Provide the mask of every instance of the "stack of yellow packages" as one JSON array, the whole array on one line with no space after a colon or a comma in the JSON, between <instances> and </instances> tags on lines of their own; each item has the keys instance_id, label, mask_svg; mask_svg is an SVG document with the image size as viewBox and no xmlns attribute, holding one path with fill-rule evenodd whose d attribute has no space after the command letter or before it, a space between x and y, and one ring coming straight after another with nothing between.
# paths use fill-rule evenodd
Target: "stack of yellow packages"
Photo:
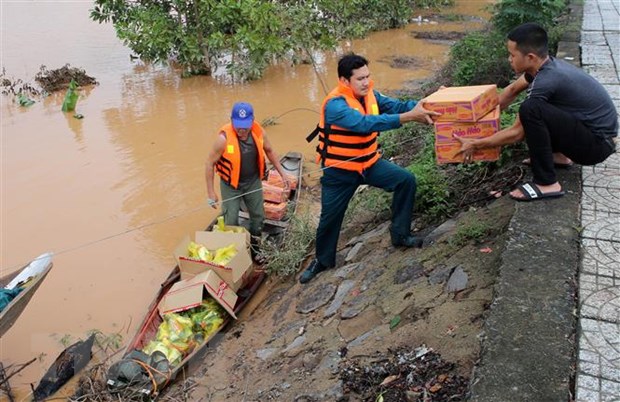
<instances>
[{"instance_id":1,"label":"stack of yellow packages","mask_svg":"<svg viewBox=\"0 0 620 402\"><path fill-rule=\"evenodd\" d=\"M172 367L178 365L196 346L201 344L208 339L220 328L224 321L225 313L224 309L211 298L206 298L200 306L178 313L168 313L163 315L163 321L159 326L157 331L156 338L152 340L144 347L143 352L150 355L155 351L160 351L165 355Z\"/></svg>"}]
</instances>

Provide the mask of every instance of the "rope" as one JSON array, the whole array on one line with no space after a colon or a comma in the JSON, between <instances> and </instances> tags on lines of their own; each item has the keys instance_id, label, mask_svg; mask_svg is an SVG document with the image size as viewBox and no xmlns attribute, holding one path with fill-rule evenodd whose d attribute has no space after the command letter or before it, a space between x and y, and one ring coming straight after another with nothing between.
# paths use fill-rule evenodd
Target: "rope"
<instances>
[{"instance_id":1,"label":"rope","mask_svg":"<svg viewBox=\"0 0 620 402\"><path fill-rule=\"evenodd\" d=\"M162 384L162 389L166 387L170 380L172 371L169 367L168 372L169 373L165 373L158 370L151 366L146 363L136 359L130 359L137 363L144 368L148 375L152 383L153 389L152 396L157 396L158 390L157 382L153 376L152 371L156 372L162 376L166 379L163 385Z\"/></svg>"},{"instance_id":2,"label":"rope","mask_svg":"<svg viewBox=\"0 0 620 402\"><path fill-rule=\"evenodd\" d=\"M102 242L153 226L184 216L191 214L204 209L208 205L200 205L200 206L184 211L167 216L159 220L152 221L127 230L106 236L77 245L56 251L51 254L58 255L64 254L88 247ZM302 177L309 177L322 172L327 169L333 168L345 163L370 155L371 152L338 162L332 166L319 168L302 174ZM227 201L231 201L262 190L262 188L252 190L224 200L217 201L214 205L220 205ZM6 270L10 272L16 269L21 268L41 258L36 258L27 262L10 267ZM391 147L397 147L408 143L414 141L416 137L392 144Z\"/></svg>"}]
</instances>

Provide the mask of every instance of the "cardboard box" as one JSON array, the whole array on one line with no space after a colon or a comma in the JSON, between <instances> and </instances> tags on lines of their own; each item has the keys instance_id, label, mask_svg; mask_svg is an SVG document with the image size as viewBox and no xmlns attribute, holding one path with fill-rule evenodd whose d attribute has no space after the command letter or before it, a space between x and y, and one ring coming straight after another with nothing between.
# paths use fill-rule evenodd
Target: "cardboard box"
<instances>
[{"instance_id":1,"label":"cardboard box","mask_svg":"<svg viewBox=\"0 0 620 402\"><path fill-rule=\"evenodd\" d=\"M275 170L271 168L268 175L267 183L277 186L281 188L283 187L283 182L281 177L279 173ZM290 185L290 189L296 189L298 180L296 176L291 174L285 173Z\"/></svg>"},{"instance_id":2,"label":"cardboard box","mask_svg":"<svg viewBox=\"0 0 620 402\"><path fill-rule=\"evenodd\" d=\"M439 90L425 98L424 103L425 108L443 114L435 119L436 122L457 121L476 122L495 108L499 102L496 85L478 85L480 86L452 87Z\"/></svg>"},{"instance_id":3,"label":"cardboard box","mask_svg":"<svg viewBox=\"0 0 620 402\"><path fill-rule=\"evenodd\" d=\"M208 294L222 306L233 318L237 318L234 312L234 309L238 298L234 291L213 271L207 271L188 279L182 280L174 284L161 300L158 308L160 315L167 313L182 311L199 306Z\"/></svg>"},{"instance_id":4,"label":"cardboard box","mask_svg":"<svg viewBox=\"0 0 620 402\"><path fill-rule=\"evenodd\" d=\"M269 202L264 202L265 217L266 219L277 220L281 220L285 217L287 210L287 202L279 203L278 204Z\"/></svg>"},{"instance_id":5,"label":"cardboard box","mask_svg":"<svg viewBox=\"0 0 620 402\"><path fill-rule=\"evenodd\" d=\"M455 155L461 149L461 144L453 137L456 136L467 138L484 138L490 136L499 131L500 125L500 107L496 106L494 110L486 115L476 122L437 122L434 124L435 128L435 145L436 159L438 164L453 163L459 163L464 161L464 154ZM501 147L476 150L473 154L473 161L494 161L498 159L501 151Z\"/></svg>"},{"instance_id":6,"label":"cardboard box","mask_svg":"<svg viewBox=\"0 0 620 402\"><path fill-rule=\"evenodd\" d=\"M228 225L224 225L224 232L242 233L246 235L246 242L248 247L250 247L251 243L251 236L249 232L245 227L241 226ZM220 232L216 223L213 227L211 231L214 232Z\"/></svg>"},{"instance_id":7,"label":"cardboard box","mask_svg":"<svg viewBox=\"0 0 620 402\"><path fill-rule=\"evenodd\" d=\"M263 197L265 201L276 203L280 203L285 202L288 200L290 193L290 189L288 190L269 183L266 181L262 181L263 191Z\"/></svg>"},{"instance_id":8,"label":"cardboard box","mask_svg":"<svg viewBox=\"0 0 620 402\"><path fill-rule=\"evenodd\" d=\"M236 244L237 254L224 266L189 258L188 255L187 247L191 239L187 235L183 240L176 248L174 252L174 256L180 268L182 280L191 278L206 271L212 270L229 285L231 289L235 292L241 288L252 273L254 268L249 250L246 243L246 234L242 233L216 232L211 232L197 231L195 234L195 242L203 245L210 250L214 250L228 246L232 243Z\"/></svg>"}]
</instances>

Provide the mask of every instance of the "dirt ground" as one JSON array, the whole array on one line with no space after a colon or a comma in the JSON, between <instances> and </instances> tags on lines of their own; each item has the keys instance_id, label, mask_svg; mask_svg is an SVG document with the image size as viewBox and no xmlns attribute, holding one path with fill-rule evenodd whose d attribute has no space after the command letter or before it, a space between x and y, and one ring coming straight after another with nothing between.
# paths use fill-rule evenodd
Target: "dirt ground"
<instances>
[{"instance_id":1,"label":"dirt ground","mask_svg":"<svg viewBox=\"0 0 620 402\"><path fill-rule=\"evenodd\" d=\"M411 400L464 400L468 379L479 355L485 311L491 302L497 267L504 244L504 232L513 213L513 205L505 196L483 208L472 208L437 228L429 228L424 231L435 242L421 249L395 249L389 242L388 222L375 223L368 216L368 224L360 226L359 219L341 233L338 268L323 272L307 285L299 284L296 277L283 282L274 278L268 280L221 339L209 350L199 366L191 368L185 380L181 379L165 393L176 396L191 383L190 401L258 401L381 400L388 401ZM427 365L436 362L426 371L432 375L417 385L412 383L412 374L397 368L381 369L392 357L402 360L405 353L420 355ZM448 382L457 380L459 385L451 396L441 392L449 389Z\"/></svg>"}]
</instances>

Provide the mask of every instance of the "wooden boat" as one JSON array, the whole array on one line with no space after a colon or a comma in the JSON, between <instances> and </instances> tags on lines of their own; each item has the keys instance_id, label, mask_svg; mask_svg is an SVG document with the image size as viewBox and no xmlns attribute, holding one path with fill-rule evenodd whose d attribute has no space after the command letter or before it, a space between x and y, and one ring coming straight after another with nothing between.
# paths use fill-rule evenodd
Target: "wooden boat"
<instances>
[{"instance_id":1,"label":"wooden boat","mask_svg":"<svg viewBox=\"0 0 620 402\"><path fill-rule=\"evenodd\" d=\"M0 313L0 337L4 335L16 321L23 311L53 266L51 258L51 253L47 253L38 257L22 268L12 273L0 278L0 288L12 289L16 287L23 287L23 289Z\"/></svg>"},{"instance_id":2,"label":"wooden boat","mask_svg":"<svg viewBox=\"0 0 620 402\"><path fill-rule=\"evenodd\" d=\"M150 305L147 312L135 336L129 343L124 354L124 358L136 350L141 350L155 337L159 327L163 320L158 311L158 307L161 301L171 287L180 280L180 270L177 264L168 277L161 285L155 298ZM289 152L280 160L284 169L297 177L297 187L291 191L288 202L293 204L289 210L295 212L301 187L303 156L296 152ZM167 383L173 380L188 367L189 363L208 348L210 341L232 321L232 317L228 316L219 329L194 348L189 354L184 357L180 363L171 369ZM244 287L237 292L238 299L234 309L235 316L239 313L258 289L267 274L259 267L256 268ZM264 235L274 241L282 238L289 221L278 221L266 220L264 227ZM142 389L142 393L152 398L156 397L160 390L156 389L151 391ZM241 211L240 216L240 224L247 224L249 218L246 212ZM207 228L208 231L215 225L217 218Z\"/></svg>"}]
</instances>

